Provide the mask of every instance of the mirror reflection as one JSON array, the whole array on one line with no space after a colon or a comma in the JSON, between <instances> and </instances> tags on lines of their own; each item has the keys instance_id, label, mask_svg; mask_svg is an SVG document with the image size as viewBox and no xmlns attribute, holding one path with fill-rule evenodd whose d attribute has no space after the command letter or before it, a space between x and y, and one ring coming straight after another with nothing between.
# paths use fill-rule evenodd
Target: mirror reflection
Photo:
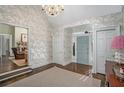
<instances>
[{"instance_id":1,"label":"mirror reflection","mask_svg":"<svg viewBox=\"0 0 124 93\"><path fill-rule=\"evenodd\" d=\"M14 70L28 66L28 48L27 44L28 40L28 29L26 28L14 26L6 24L4 24L0 23L0 73L2 73Z\"/></svg>"}]
</instances>

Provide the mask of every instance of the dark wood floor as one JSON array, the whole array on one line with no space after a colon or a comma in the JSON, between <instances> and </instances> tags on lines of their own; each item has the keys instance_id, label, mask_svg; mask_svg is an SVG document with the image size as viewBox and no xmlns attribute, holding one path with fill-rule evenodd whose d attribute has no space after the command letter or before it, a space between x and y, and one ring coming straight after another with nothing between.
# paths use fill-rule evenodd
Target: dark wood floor
<instances>
[{"instance_id":1,"label":"dark wood floor","mask_svg":"<svg viewBox=\"0 0 124 93\"><path fill-rule=\"evenodd\" d=\"M58 64L55 65L58 67L63 68L70 71L81 74L89 75L88 72L92 70L92 66L90 65L86 65L84 64L74 63L73 62L65 66L64 67ZM97 79L101 80L101 86L104 87L105 85L105 75L103 74L98 73L94 74L93 72L92 76Z\"/></svg>"},{"instance_id":2,"label":"dark wood floor","mask_svg":"<svg viewBox=\"0 0 124 93\"><path fill-rule=\"evenodd\" d=\"M3 82L0 82L0 86L4 86L17 81L19 80L30 76L40 72L50 68L54 66L60 67L60 68L75 72L76 73L85 74L92 69L92 66L88 65L79 64L75 63L71 63L65 66L63 66L59 64L52 63L35 69L32 69L34 70L30 73L23 75L10 79ZM105 75L99 74L93 74L93 77L101 80L101 86L104 86L105 82Z\"/></svg>"},{"instance_id":3,"label":"dark wood floor","mask_svg":"<svg viewBox=\"0 0 124 93\"><path fill-rule=\"evenodd\" d=\"M65 69L78 73L82 74L86 74L88 72L90 72L88 71L92 69L92 66L83 64L75 63L71 63L67 65L66 64Z\"/></svg>"},{"instance_id":4,"label":"dark wood floor","mask_svg":"<svg viewBox=\"0 0 124 93\"><path fill-rule=\"evenodd\" d=\"M18 66L12 62L10 61L12 60L8 60L10 59L6 56L2 56L2 61L0 57L0 74L3 73L7 72L18 69L24 67L26 66L20 66L22 67Z\"/></svg>"}]
</instances>

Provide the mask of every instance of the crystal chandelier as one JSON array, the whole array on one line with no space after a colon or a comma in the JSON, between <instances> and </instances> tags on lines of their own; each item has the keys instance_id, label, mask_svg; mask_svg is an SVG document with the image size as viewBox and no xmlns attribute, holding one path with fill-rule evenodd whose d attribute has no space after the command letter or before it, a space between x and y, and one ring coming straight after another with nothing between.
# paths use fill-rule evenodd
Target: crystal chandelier
<instances>
[{"instance_id":1,"label":"crystal chandelier","mask_svg":"<svg viewBox=\"0 0 124 93\"><path fill-rule=\"evenodd\" d=\"M62 5L42 5L42 10L49 16L56 16L62 12L64 11L64 6Z\"/></svg>"}]
</instances>

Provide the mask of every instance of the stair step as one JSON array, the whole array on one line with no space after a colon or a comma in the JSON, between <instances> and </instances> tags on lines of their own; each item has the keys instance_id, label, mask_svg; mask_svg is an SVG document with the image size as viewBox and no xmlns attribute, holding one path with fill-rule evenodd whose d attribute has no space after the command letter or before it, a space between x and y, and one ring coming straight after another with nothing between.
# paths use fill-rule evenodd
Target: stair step
<instances>
[{"instance_id":1,"label":"stair step","mask_svg":"<svg viewBox=\"0 0 124 93\"><path fill-rule=\"evenodd\" d=\"M25 67L17 70L15 70L1 74L0 75L0 82L13 78L24 74L32 72L32 69L28 67Z\"/></svg>"}]
</instances>

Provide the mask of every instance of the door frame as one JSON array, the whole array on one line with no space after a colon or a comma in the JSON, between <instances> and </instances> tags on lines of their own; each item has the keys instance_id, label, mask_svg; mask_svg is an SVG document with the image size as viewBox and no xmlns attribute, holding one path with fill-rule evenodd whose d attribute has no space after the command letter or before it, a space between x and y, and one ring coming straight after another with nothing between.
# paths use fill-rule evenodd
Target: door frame
<instances>
[{"instance_id":1,"label":"door frame","mask_svg":"<svg viewBox=\"0 0 124 93\"><path fill-rule=\"evenodd\" d=\"M23 25L19 24L13 23L8 22L0 21L0 24L3 24L12 26L17 27L21 27L27 29L28 40L27 40L28 54L28 62L26 67L24 67L14 70L6 72L0 74L0 76L2 76L6 74L7 74L18 71L28 68L33 68L31 61L31 52L30 43L31 45L30 36L30 32L32 27L28 25L25 25L21 24Z\"/></svg>"},{"instance_id":2,"label":"door frame","mask_svg":"<svg viewBox=\"0 0 124 93\"><path fill-rule=\"evenodd\" d=\"M88 33L86 34L83 32L75 32L77 33L72 33L72 38L73 36L72 41L72 62L78 63L77 62L77 37L82 36L88 36L89 38L89 65L92 65L93 63L91 58L92 54L92 44L91 46L92 42L92 33ZM75 43L75 56L73 56L73 43ZM90 32L90 31L89 30L89 32Z\"/></svg>"},{"instance_id":3,"label":"door frame","mask_svg":"<svg viewBox=\"0 0 124 93\"><path fill-rule=\"evenodd\" d=\"M109 26L97 28L92 28L94 29L93 32L94 30L93 37L93 71L91 72L96 73L97 73L97 32L102 31L110 30L114 29L114 30L118 31L118 35L122 34L121 33L121 29L120 31L121 27L120 25L116 26Z\"/></svg>"},{"instance_id":4,"label":"door frame","mask_svg":"<svg viewBox=\"0 0 124 93\"><path fill-rule=\"evenodd\" d=\"M0 34L1 36L5 36L8 35L9 36L9 40L10 41L12 42L12 38L10 38L12 35L10 34ZM9 42L9 51L10 53L11 51L12 44ZM1 44L1 46L2 46L2 45Z\"/></svg>"}]
</instances>

